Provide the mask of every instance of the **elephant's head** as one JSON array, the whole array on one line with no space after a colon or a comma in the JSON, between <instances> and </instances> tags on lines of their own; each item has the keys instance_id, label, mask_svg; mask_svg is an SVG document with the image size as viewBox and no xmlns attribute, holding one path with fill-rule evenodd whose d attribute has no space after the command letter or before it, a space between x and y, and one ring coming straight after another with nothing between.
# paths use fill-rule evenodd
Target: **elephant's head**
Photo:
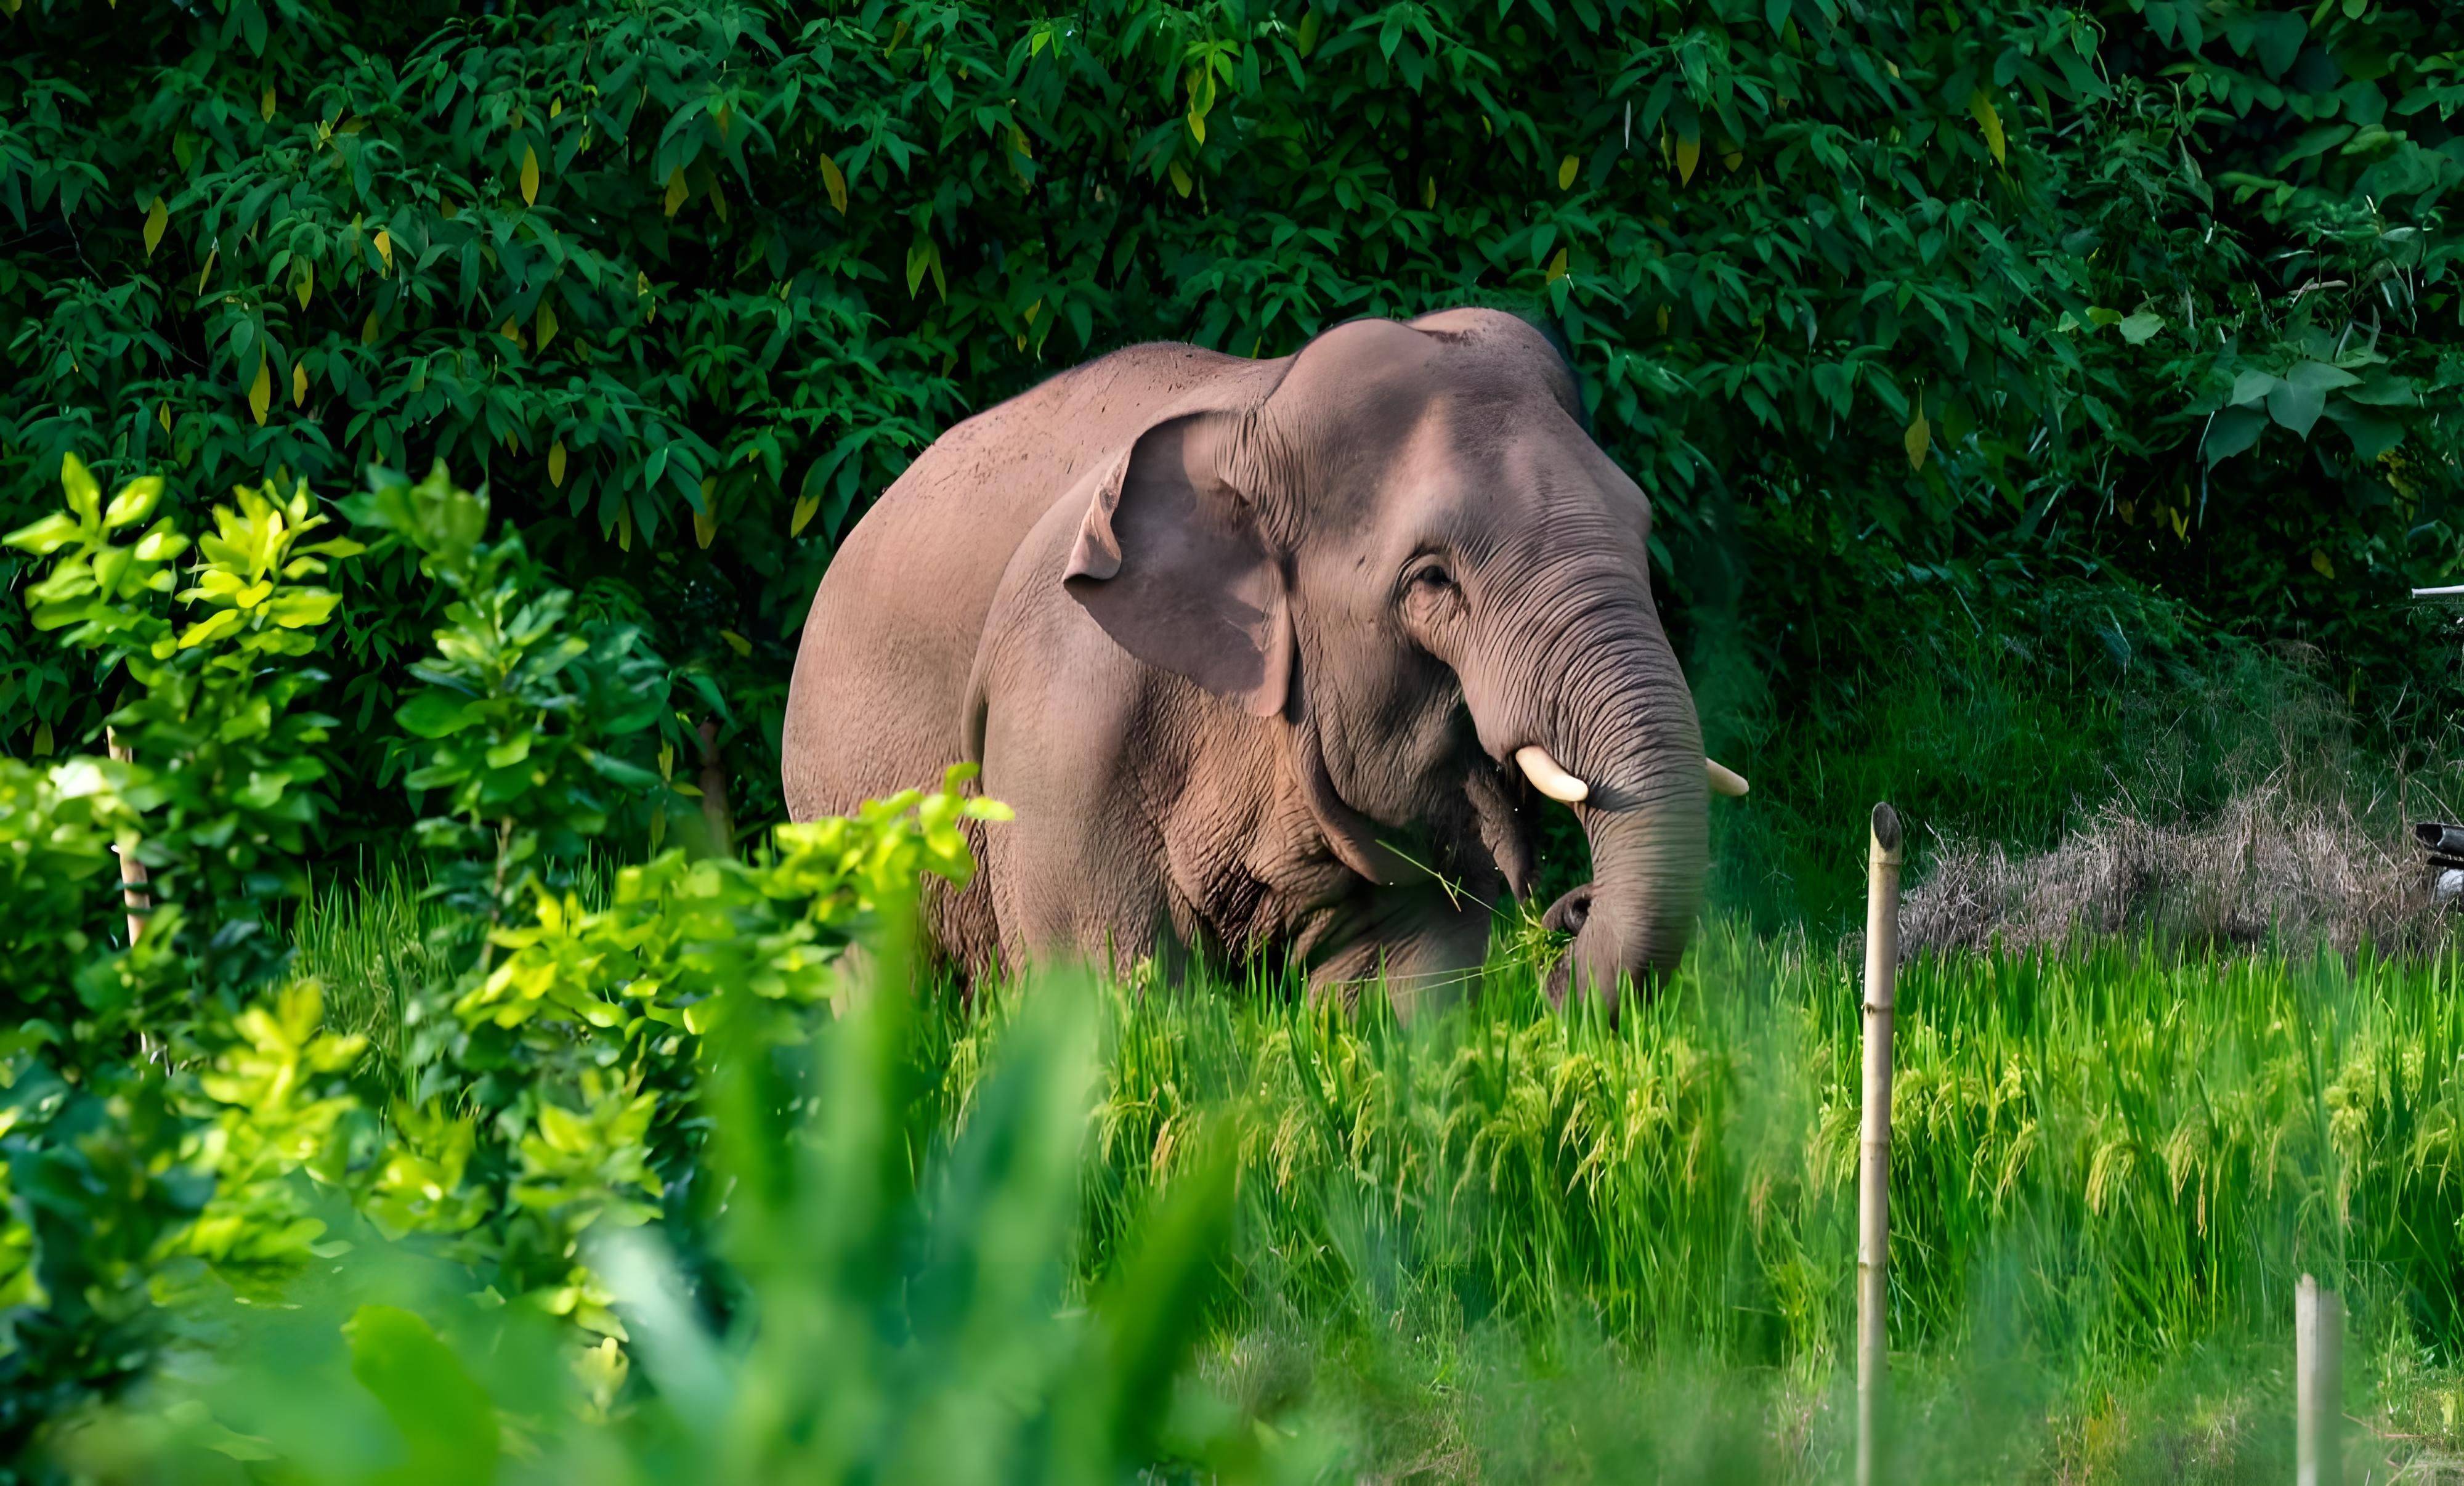
<instances>
[{"instance_id":1,"label":"elephant's head","mask_svg":"<svg viewBox=\"0 0 2464 1486\"><path fill-rule=\"evenodd\" d=\"M1410 322L1356 321L1326 332L1294 357L1265 399L1241 410L1184 414L1155 426L1096 480L1066 582L1080 603L1131 653L1288 727L1293 775L1337 854L1369 878L1397 882L1431 869L1524 893L1529 862L1526 785L1572 806L1591 840L1594 879L1550 909L1551 921L1575 935L1551 990L1584 987L1614 1001L1619 971L1649 981L1680 959L1700 901L1706 854L1706 771L1695 708L1650 594L1648 499L1587 435L1566 362L1533 327L1503 312L1462 309ZM1444 860L1393 849L1410 839Z\"/></svg>"}]
</instances>

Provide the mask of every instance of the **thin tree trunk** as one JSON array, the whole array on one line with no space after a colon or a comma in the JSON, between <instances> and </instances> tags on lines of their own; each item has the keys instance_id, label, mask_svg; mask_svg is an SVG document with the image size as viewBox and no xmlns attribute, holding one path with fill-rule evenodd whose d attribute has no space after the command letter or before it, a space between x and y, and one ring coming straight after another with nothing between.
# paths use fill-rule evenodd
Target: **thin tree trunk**
<instances>
[{"instance_id":1,"label":"thin tree trunk","mask_svg":"<svg viewBox=\"0 0 2464 1486\"><path fill-rule=\"evenodd\" d=\"M734 852L734 825L727 793L727 778L717 746L717 724L715 720L706 720L699 724L701 809L712 838L712 849L716 854L731 855Z\"/></svg>"},{"instance_id":2,"label":"thin tree trunk","mask_svg":"<svg viewBox=\"0 0 2464 1486\"><path fill-rule=\"evenodd\" d=\"M148 879L147 868L137 858L142 840L133 832L121 834L115 848L121 863L121 876L129 943L133 947L141 937L151 908L150 896L144 889ZM109 758L124 764L134 762L131 750L118 739L116 729L106 727L106 745Z\"/></svg>"}]
</instances>

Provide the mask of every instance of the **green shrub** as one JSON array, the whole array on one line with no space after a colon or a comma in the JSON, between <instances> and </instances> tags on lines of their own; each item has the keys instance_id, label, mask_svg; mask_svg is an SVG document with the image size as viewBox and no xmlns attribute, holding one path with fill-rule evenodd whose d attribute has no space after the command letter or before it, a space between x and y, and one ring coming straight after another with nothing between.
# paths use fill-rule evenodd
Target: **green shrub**
<instances>
[{"instance_id":1,"label":"green shrub","mask_svg":"<svg viewBox=\"0 0 2464 1486\"><path fill-rule=\"evenodd\" d=\"M901 918L925 872L962 881L972 867L957 823L1001 812L945 785L870 805L860 816L785 828L751 861L671 850L618 875L605 906L586 911L574 888L583 843L607 826L613 786L644 811L665 808L660 774L622 757L656 737L665 669L624 627L563 624L573 606L508 533L489 541L487 504L438 475L416 486L381 472L357 512L386 541L407 540L453 596L407 713L416 787L434 791L432 900L478 932L444 924L403 997L391 1058L369 1060L363 1034L323 1029L321 987L291 969L282 920L306 881L299 860L321 820L329 719L308 709L325 678L313 664L335 596L304 581L367 549L345 539L300 543L320 522L305 492L238 491L176 593L170 562L187 544L169 517L129 542L162 487L136 481L109 502L73 459L63 469L69 508L8 537L51 566L28 592L38 621L91 656L101 685L126 673L129 698L111 717L135 761L73 759L40 770L0 760L0 867L28 951L0 995L10 1015L0 1068L0 1164L9 1187L0 1252L0 1454L14 1460L41 1429L144 1372L201 1297L284 1295L313 1260L345 1253L330 1212L431 1242L478 1293L603 1337L625 1335L584 1248L605 1232L663 1216L682 1234L708 1223L717 1199L694 1178L710 1121L693 1096L722 1005L744 1001L749 1047L796 1042L823 1005L844 997L848 946ZM115 949L114 845L152 869L142 935Z\"/></svg>"}]
</instances>

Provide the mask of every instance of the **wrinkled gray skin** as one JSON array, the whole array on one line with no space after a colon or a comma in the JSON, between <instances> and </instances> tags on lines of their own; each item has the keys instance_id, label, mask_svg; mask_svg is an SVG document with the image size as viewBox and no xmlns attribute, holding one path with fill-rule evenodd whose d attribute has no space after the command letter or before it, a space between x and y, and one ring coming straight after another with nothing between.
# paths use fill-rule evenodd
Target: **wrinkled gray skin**
<instances>
[{"instance_id":1,"label":"wrinkled gray skin","mask_svg":"<svg viewBox=\"0 0 2464 1486\"><path fill-rule=\"evenodd\" d=\"M1591 841L1595 878L1549 910L1574 937L1551 987L1617 998L1621 973L1648 983L1682 955L1705 874L1706 789L1697 714L1649 592L1649 501L1577 424L1576 388L1553 347L1511 315L1462 309L1411 322L1350 322L1282 361L1248 361L1173 344L1137 345L1060 376L954 429L926 452L856 526L818 589L792 684L783 737L785 800L800 821L931 780L951 761L980 760L982 790L1019 814L978 836L984 868L974 886L935 905L935 934L945 951L978 968L1057 950L1112 964L1285 950L1303 959L1314 987L1348 994L1381 971L1399 1012L1445 995L1483 961L1493 904L1529 888L1535 795L1511 761L1534 743L1592 788L1575 811Z\"/></svg>"}]
</instances>

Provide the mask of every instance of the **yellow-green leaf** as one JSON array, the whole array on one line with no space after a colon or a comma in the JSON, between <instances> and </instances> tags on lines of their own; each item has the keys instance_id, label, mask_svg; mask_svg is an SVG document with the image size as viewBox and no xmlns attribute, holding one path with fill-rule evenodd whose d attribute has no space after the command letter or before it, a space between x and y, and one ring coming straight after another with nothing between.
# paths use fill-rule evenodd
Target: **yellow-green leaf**
<instances>
[{"instance_id":1,"label":"yellow-green leaf","mask_svg":"<svg viewBox=\"0 0 2464 1486\"><path fill-rule=\"evenodd\" d=\"M693 522L698 546L707 549L715 537L716 527L715 516L707 512L695 512L693 517Z\"/></svg>"},{"instance_id":2,"label":"yellow-green leaf","mask_svg":"<svg viewBox=\"0 0 2464 1486\"><path fill-rule=\"evenodd\" d=\"M818 497L808 495L799 499L795 503L791 515L790 537L800 536L817 513L821 502Z\"/></svg>"},{"instance_id":3,"label":"yellow-green leaf","mask_svg":"<svg viewBox=\"0 0 2464 1486\"><path fill-rule=\"evenodd\" d=\"M520 171L519 183L521 194L526 205L535 204L539 183L539 168L535 147L526 145Z\"/></svg>"},{"instance_id":4,"label":"yellow-green leaf","mask_svg":"<svg viewBox=\"0 0 2464 1486\"><path fill-rule=\"evenodd\" d=\"M1313 9L1308 12L1301 24L1296 40L1296 50L1299 55L1306 57L1312 52L1318 38L1320 26L1318 12Z\"/></svg>"},{"instance_id":5,"label":"yellow-green leaf","mask_svg":"<svg viewBox=\"0 0 2464 1486\"><path fill-rule=\"evenodd\" d=\"M303 311L308 308L314 290L314 269L312 263L301 260L299 274L295 283L295 292L300 307Z\"/></svg>"},{"instance_id":6,"label":"yellow-green leaf","mask_svg":"<svg viewBox=\"0 0 2464 1486\"><path fill-rule=\"evenodd\" d=\"M99 521L101 505L100 488L88 468L74 453L64 453L61 461L61 480L64 496L71 508L84 523Z\"/></svg>"},{"instance_id":7,"label":"yellow-green leaf","mask_svg":"<svg viewBox=\"0 0 2464 1486\"><path fill-rule=\"evenodd\" d=\"M848 194L847 182L838 166L827 153L819 156L819 165L830 204L842 216L846 213Z\"/></svg>"},{"instance_id":8,"label":"yellow-green leaf","mask_svg":"<svg viewBox=\"0 0 2464 1486\"><path fill-rule=\"evenodd\" d=\"M1912 471L1922 471L1930 446L1930 425L1921 406L1903 434L1903 445L1910 460Z\"/></svg>"},{"instance_id":9,"label":"yellow-green leaf","mask_svg":"<svg viewBox=\"0 0 2464 1486\"><path fill-rule=\"evenodd\" d=\"M1187 124L1196 142L1202 145L1205 140L1205 122L1203 115L1193 110L1187 116Z\"/></svg>"},{"instance_id":10,"label":"yellow-green leaf","mask_svg":"<svg viewBox=\"0 0 2464 1486\"><path fill-rule=\"evenodd\" d=\"M303 406L309 388L309 375L304 361L295 361L292 382L292 391L295 407Z\"/></svg>"},{"instance_id":11,"label":"yellow-green leaf","mask_svg":"<svg viewBox=\"0 0 2464 1486\"><path fill-rule=\"evenodd\" d=\"M388 273L393 265L393 250L389 231L380 228L373 240L373 244Z\"/></svg>"},{"instance_id":12,"label":"yellow-green leaf","mask_svg":"<svg viewBox=\"0 0 2464 1486\"><path fill-rule=\"evenodd\" d=\"M209 258L201 269L196 292L202 297L211 273L218 259L218 247L209 250Z\"/></svg>"},{"instance_id":13,"label":"yellow-green leaf","mask_svg":"<svg viewBox=\"0 0 2464 1486\"><path fill-rule=\"evenodd\" d=\"M182 633L177 643L179 649L184 650L217 639L239 629L245 621L242 610L235 608L220 609Z\"/></svg>"},{"instance_id":14,"label":"yellow-green leaf","mask_svg":"<svg viewBox=\"0 0 2464 1486\"><path fill-rule=\"evenodd\" d=\"M2334 566L2323 550L2315 549L2311 555L2311 566L2322 576L2332 580L2335 576Z\"/></svg>"},{"instance_id":15,"label":"yellow-green leaf","mask_svg":"<svg viewBox=\"0 0 2464 1486\"><path fill-rule=\"evenodd\" d=\"M1700 134L1684 134L1678 139L1675 151L1676 162L1681 177L1681 183L1689 183L1699 164L1701 149Z\"/></svg>"},{"instance_id":16,"label":"yellow-green leaf","mask_svg":"<svg viewBox=\"0 0 2464 1486\"><path fill-rule=\"evenodd\" d=\"M144 221L143 237L146 254L149 258L157 248L167 224L167 209L164 198L158 194L152 201Z\"/></svg>"},{"instance_id":17,"label":"yellow-green leaf","mask_svg":"<svg viewBox=\"0 0 2464 1486\"><path fill-rule=\"evenodd\" d=\"M378 339L381 331L381 322L379 314L372 310L363 323L360 338L363 345L373 345Z\"/></svg>"},{"instance_id":18,"label":"yellow-green leaf","mask_svg":"<svg viewBox=\"0 0 2464 1486\"><path fill-rule=\"evenodd\" d=\"M720 636L738 657L749 657L752 648L750 641L739 633L727 630L721 630Z\"/></svg>"},{"instance_id":19,"label":"yellow-green leaf","mask_svg":"<svg viewBox=\"0 0 2464 1486\"><path fill-rule=\"evenodd\" d=\"M1553 281L1564 277L1569 273L1569 253L1567 248L1561 246L1550 261L1547 274L1547 280Z\"/></svg>"},{"instance_id":20,"label":"yellow-green leaf","mask_svg":"<svg viewBox=\"0 0 2464 1486\"><path fill-rule=\"evenodd\" d=\"M510 318L500 327L499 334L519 347L522 342L520 331L515 321Z\"/></svg>"},{"instance_id":21,"label":"yellow-green leaf","mask_svg":"<svg viewBox=\"0 0 2464 1486\"><path fill-rule=\"evenodd\" d=\"M568 453L561 438L552 444L548 456L547 465L552 487L561 488L567 470Z\"/></svg>"},{"instance_id":22,"label":"yellow-green leaf","mask_svg":"<svg viewBox=\"0 0 2464 1486\"><path fill-rule=\"evenodd\" d=\"M1578 159L1574 154L1569 153L1561 160L1557 172L1557 182L1561 189L1571 189L1578 169Z\"/></svg>"},{"instance_id":23,"label":"yellow-green leaf","mask_svg":"<svg viewBox=\"0 0 2464 1486\"><path fill-rule=\"evenodd\" d=\"M171 432L172 423L171 413L167 402L166 400L160 405L159 419L162 427L166 433Z\"/></svg>"},{"instance_id":24,"label":"yellow-green leaf","mask_svg":"<svg viewBox=\"0 0 2464 1486\"><path fill-rule=\"evenodd\" d=\"M38 724L33 739L32 751L34 756L49 756L54 753L55 744L53 729L49 721Z\"/></svg>"},{"instance_id":25,"label":"yellow-green leaf","mask_svg":"<svg viewBox=\"0 0 2464 1486\"><path fill-rule=\"evenodd\" d=\"M263 354L248 395L250 407L255 423L261 428L266 422L272 395L269 366Z\"/></svg>"},{"instance_id":26,"label":"yellow-green leaf","mask_svg":"<svg viewBox=\"0 0 2464 1486\"><path fill-rule=\"evenodd\" d=\"M689 189L681 166L671 168L666 183L664 201L664 210L667 216L673 218L689 195Z\"/></svg>"},{"instance_id":27,"label":"yellow-green leaf","mask_svg":"<svg viewBox=\"0 0 2464 1486\"><path fill-rule=\"evenodd\" d=\"M269 82L263 89L260 100L260 112L262 120L270 122L276 110L276 93L273 85Z\"/></svg>"},{"instance_id":28,"label":"yellow-green leaf","mask_svg":"<svg viewBox=\"0 0 2464 1486\"><path fill-rule=\"evenodd\" d=\"M1969 111L1979 124L1990 151L1998 165L2004 163L2006 151L2005 134L1994 104L1985 90L1980 88L1973 92L1969 100Z\"/></svg>"},{"instance_id":29,"label":"yellow-green leaf","mask_svg":"<svg viewBox=\"0 0 2464 1486\"><path fill-rule=\"evenodd\" d=\"M559 332L560 323L548 300L542 298L535 316L535 343L538 349L543 351Z\"/></svg>"},{"instance_id":30,"label":"yellow-green leaf","mask_svg":"<svg viewBox=\"0 0 2464 1486\"><path fill-rule=\"evenodd\" d=\"M1433 210L1437 199L1437 187L1433 176L1424 177L1424 184L1422 197L1425 210Z\"/></svg>"},{"instance_id":31,"label":"yellow-green leaf","mask_svg":"<svg viewBox=\"0 0 2464 1486\"><path fill-rule=\"evenodd\" d=\"M161 476L147 476L132 481L114 496L103 515L104 525L114 529L144 520L155 509L165 483Z\"/></svg>"},{"instance_id":32,"label":"yellow-green leaf","mask_svg":"<svg viewBox=\"0 0 2464 1486\"><path fill-rule=\"evenodd\" d=\"M1175 161L1169 166L1169 176L1177 193L1184 198L1190 196L1193 187L1192 178L1180 162Z\"/></svg>"}]
</instances>

